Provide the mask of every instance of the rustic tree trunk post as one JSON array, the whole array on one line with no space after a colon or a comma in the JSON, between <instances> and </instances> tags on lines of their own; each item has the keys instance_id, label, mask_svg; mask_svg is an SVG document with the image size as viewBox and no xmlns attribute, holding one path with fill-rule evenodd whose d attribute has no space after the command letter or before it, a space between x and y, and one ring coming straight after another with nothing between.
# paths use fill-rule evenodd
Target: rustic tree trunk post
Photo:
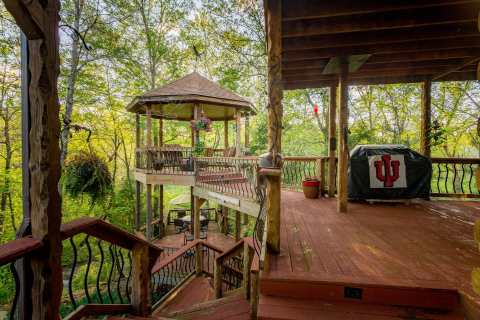
<instances>
[{"instance_id":1,"label":"rustic tree trunk post","mask_svg":"<svg viewBox=\"0 0 480 320\"><path fill-rule=\"evenodd\" d=\"M267 176L267 194L266 205L268 225L267 236L268 252L276 253L280 253L280 245L281 207L281 201L280 197L281 193L281 170L276 171Z\"/></svg>"},{"instance_id":2,"label":"rustic tree trunk post","mask_svg":"<svg viewBox=\"0 0 480 320\"><path fill-rule=\"evenodd\" d=\"M421 130L420 153L427 157L431 156L431 103L431 86L432 84L430 80L425 80L422 84L422 88L421 125Z\"/></svg>"},{"instance_id":3,"label":"rustic tree trunk post","mask_svg":"<svg viewBox=\"0 0 480 320\"><path fill-rule=\"evenodd\" d=\"M250 291L251 277L251 273L250 271L253 259L254 252L247 241L244 241L244 251L243 256L244 260L243 265L243 287L245 291L245 298L248 299L250 298Z\"/></svg>"},{"instance_id":4,"label":"rustic tree trunk post","mask_svg":"<svg viewBox=\"0 0 480 320\"><path fill-rule=\"evenodd\" d=\"M222 278L223 268L222 261L221 259L217 259L215 260L214 269L214 288L215 298L218 299L222 297Z\"/></svg>"},{"instance_id":5,"label":"rustic tree trunk post","mask_svg":"<svg viewBox=\"0 0 480 320\"><path fill-rule=\"evenodd\" d=\"M150 276L151 276L149 252L148 246L141 244L136 244L132 251L132 293L131 302L134 314L138 316L149 316L151 312Z\"/></svg>"},{"instance_id":6,"label":"rustic tree trunk post","mask_svg":"<svg viewBox=\"0 0 480 320\"><path fill-rule=\"evenodd\" d=\"M245 117L245 124L244 141L245 139L244 144L246 149L248 149L250 144L250 130L249 117L247 114Z\"/></svg>"},{"instance_id":7,"label":"rustic tree trunk post","mask_svg":"<svg viewBox=\"0 0 480 320\"><path fill-rule=\"evenodd\" d=\"M239 241L241 237L241 215L240 211L235 210L235 237L236 241Z\"/></svg>"},{"instance_id":8,"label":"rustic tree trunk post","mask_svg":"<svg viewBox=\"0 0 480 320\"><path fill-rule=\"evenodd\" d=\"M329 117L329 126L328 130L329 134L328 167L328 197L333 198L335 194L336 165L336 149L337 145L336 134L336 120L337 98L337 91L336 86L331 86L330 89Z\"/></svg>"},{"instance_id":9,"label":"rustic tree trunk post","mask_svg":"<svg viewBox=\"0 0 480 320\"><path fill-rule=\"evenodd\" d=\"M228 120L224 120L224 150L228 149L229 147L229 122Z\"/></svg>"},{"instance_id":10,"label":"rustic tree trunk post","mask_svg":"<svg viewBox=\"0 0 480 320\"><path fill-rule=\"evenodd\" d=\"M277 157L281 152L282 119L283 113L282 102L283 96L283 92L281 60L282 54L282 40L281 35L282 29L282 14L281 1L271 0L265 0L265 5L267 32L268 66L268 149L272 157L274 167L280 168L281 163ZM280 188L281 180L280 175L268 177L267 196L266 202L267 208L269 229L267 236L267 241L272 252L276 253L280 253L280 226L281 192Z\"/></svg>"},{"instance_id":11,"label":"rustic tree trunk post","mask_svg":"<svg viewBox=\"0 0 480 320\"><path fill-rule=\"evenodd\" d=\"M228 234L228 215L229 211L228 207L222 206L222 215L221 228L221 232L224 234Z\"/></svg>"},{"instance_id":12,"label":"rustic tree trunk post","mask_svg":"<svg viewBox=\"0 0 480 320\"><path fill-rule=\"evenodd\" d=\"M236 124L236 128L235 126L236 131L235 142L236 151L235 153L236 157L242 156L241 155L241 150L242 152L241 145L241 115L240 111L236 111L236 117L235 115Z\"/></svg>"},{"instance_id":13,"label":"rustic tree trunk post","mask_svg":"<svg viewBox=\"0 0 480 320\"><path fill-rule=\"evenodd\" d=\"M251 276L250 297L250 311L251 319L257 319L257 314L259 298L259 272L255 271L256 272L252 272Z\"/></svg>"},{"instance_id":14,"label":"rustic tree trunk post","mask_svg":"<svg viewBox=\"0 0 480 320\"><path fill-rule=\"evenodd\" d=\"M61 199L58 190L58 185L61 173L59 140L60 132L59 107L57 86L60 62L58 53L59 47L58 27L59 21L59 1L47 0L41 2L37 0L19 3L19 1L4 0L5 5L29 40L28 47L28 56L30 76L28 89L28 93L31 127L29 134L29 148L30 154L29 169L31 185L30 190L31 227L33 237L42 239L44 246L39 254L33 256L31 261L33 276L32 293L32 319L59 319L59 312L62 289L62 272L61 261L62 247L60 235L61 217Z\"/></svg>"},{"instance_id":15,"label":"rustic tree trunk post","mask_svg":"<svg viewBox=\"0 0 480 320\"><path fill-rule=\"evenodd\" d=\"M339 115L338 126L338 153L339 151L338 160L338 186L337 209L340 212L347 212L347 204L348 188L347 183L348 175L347 177L349 151L348 150L348 85L347 81L348 75L348 60L344 59L340 62L339 89L339 109L338 117Z\"/></svg>"},{"instance_id":16,"label":"rustic tree trunk post","mask_svg":"<svg viewBox=\"0 0 480 320\"><path fill-rule=\"evenodd\" d=\"M140 230L140 225L141 203L141 189L140 182L136 180L135 185L135 220L134 218L135 224L135 230L138 231ZM136 163L136 168L139 168L140 164L140 159L141 155L140 151L141 145L141 139L140 120L140 116L138 113L135 115L136 133L136 159L135 157Z\"/></svg>"},{"instance_id":17,"label":"rustic tree trunk post","mask_svg":"<svg viewBox=\"0 0 480 320\"><path fill-rule=\"evenodd\" d=\"M197 121L200 119L201 115L201 112L200 105L195 103L193 112L194 120ZM193 130L194 138L194 147L198 145L200 141L200 137L199 130Z\"/></svg>"}]
</instances>

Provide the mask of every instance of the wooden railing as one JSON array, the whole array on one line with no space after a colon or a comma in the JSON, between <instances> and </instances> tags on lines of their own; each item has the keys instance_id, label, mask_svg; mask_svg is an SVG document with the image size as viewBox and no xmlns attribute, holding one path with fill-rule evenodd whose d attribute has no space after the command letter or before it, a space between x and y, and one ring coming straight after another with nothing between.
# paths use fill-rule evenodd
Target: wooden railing
<instances>
[{"instance_id":1,"label":"wooden railing","mask_svg":"<svg viewBox=\"0 0 480 320\"><path fill-rule=\"evenodd\" d=\"M299 191L302 187L302 181L308 178L315 178L319 180L322 194L327 191L327 183L326 178L328 174L328 157L317 157L297 156L298 157L288 156L283 159L282 174L282 187L288 189Z\"/></svg>"},{"instance_id":2,"label":"wooden railing","mask_svg":"<svg viewBox=\"0 0 480 320\"><path fill-rule=\"evenodd\" d=\"M61 316L65 319L78 319L91 315L123 313L130 312L140 315L147 315L150 311L148 300L143 298L150 293L149 278L146 282L142 274L149 274L154 263L161 253L161 249L125 231L102 220L91 218L81 218L61 226L61 238L64 243L62 255L62 265L66 284L63 295L61 309ZM0 265L10 264L15 281L15 292L12 302L12 308L9 316L12 320L16 311L17 301L21 278L17 276L17 272L13 265L14 261L34 255L42 254L42 241L29 237L24 237L0 246Z\"/></svg>"},{"instance_id":3,"label":"wooden railing","mask_svg":"<svg viewBox=\"0 0 480 320\"><path fill-rule=\"evenodd\" d=\"M164 147L149 147L136 149L136 169L149 173L175 175L194 175L193 148L174 146L166 146Z\"/></svg>"},{"instance_id":4,"label":"wooden railing","mask_svg":"<svg viewBox=\"0 0 480 320\"><path fill-rule=\"evenodd\" d=\"M436 197L449 197L472 198L480 198L480 187L478 184L480 180L480 158L432 158L432 169L431 192L431 196Z\"/></svg>"}]
</instances>

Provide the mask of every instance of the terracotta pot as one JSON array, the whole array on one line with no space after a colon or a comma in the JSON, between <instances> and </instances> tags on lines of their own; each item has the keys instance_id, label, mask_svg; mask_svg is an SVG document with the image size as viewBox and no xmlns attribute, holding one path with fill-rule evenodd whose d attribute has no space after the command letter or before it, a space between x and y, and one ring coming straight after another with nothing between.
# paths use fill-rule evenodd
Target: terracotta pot
<instances>
[{"instance_id":1,"label":"terracotta pot","mask_svg":"<svg viewBox=\"0 0 480 320\"><path fill-rule=\"evenodd\" d=\"M319 197L319 189L320 183L318 180L314 179L307 179L302 182L303 192L306 198L310 199L314 199Z\"/></svg>"}]
</instances>

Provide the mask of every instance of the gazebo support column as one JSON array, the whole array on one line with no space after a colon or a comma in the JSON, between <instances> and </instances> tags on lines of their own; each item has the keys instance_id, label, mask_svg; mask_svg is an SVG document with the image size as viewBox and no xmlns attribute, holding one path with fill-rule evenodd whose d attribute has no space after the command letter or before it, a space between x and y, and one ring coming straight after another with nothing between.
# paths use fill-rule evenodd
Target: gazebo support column
<instances>
[{"instance_id":1,"label":"gazebo support column","mask_svg":"<svg viewBox=\"0 0 480 320\"><path fill-rule=\"evenodd\" d=\"M338 136L338 181L337 204L337 210L340 212L347 212L348 190L348 178L347 174L348 166L348 104L348 61L343 59L340 64L339 89Z\"/></svg>"},{"instance_id":2,"label":"gazebo support column","mask_svg":"<svg viewBox=\"0 0 480 320\"><path fill-rule=\"evenodd\" d=\"M135 184L135 219L134 217L135 230L138 231L140 230L140 224L141 202L141 190L140 192L141 185L139 181L136 181ZM137 152L138 150L141 146L141 140L140 119L140 115L136 114L135 120L136 130L136 151L135 160L136 168L140 167L139 166L139 158Z\"/></svg>"},{"instance_id":3,"label":"gazebo support column","mask_svg":"<svg viewBox=\"0 0 480 320\"><path fill-rule=\"evenodd\" d=\"M245 135L244 138L245 141L244 142L245 148L249 149L250 139L249 137L250 133L250 127L249 122L250 122L248 114L245 118L245 122L244 129L245 130L244 135Z\"/></svg>"},{"instance_id":4,"label":"gazebo support column","mask_svg":"<svg viewBox=\"0 0 480 320\"><path fill-rule=\"evenodd\" d=\"M226 120L224 122L224 148L225 150L229 148L229 122L230 121Z\"/></svg>"},{"instance_id":5,"label":"gazebo support column","mask_svg":"<svg viewBox=\"0 0 480 320\"><path fill-rule=\"evenodd\" d=\"M281 1L273 0L265 0L265 6L267 31L268 67L268 150L272 157L273 167L280 169L281 164L277 158L281 151L282 119L283 114L282 103L283 94L282 73L282 14ZM270 252L276 253L280 253L280 212L281 204L280 177L273 176L268 178L267 196L266 203L268 224L267 243Z\"/></svg>"},{"instance_id":6,"label":"gazebo support column","mask_svg":"<svg viewBox=\"0 0 480 320\"><path fill-rule=\"evenodd\" d=\"M236 241L239 241L241 237L241 215L240 211L235 210L235 237Z\"/></svg>"},{"instance_id":7,"label":"gazebo support column","mask_svg":"<svg viewBox=\"0 0 480 320\"><path fill-rule=\"evenodd\" d=\"M159 195L158 193L159 201L159 210L158 214L159 220L158 226L159 224L159 238L163 238L165 230L164 225L164 187L163 185L159 185ZM164 139L163 134L163 119L159 119L158 144L160 148L161 146L162 148Z\"/></svg>"},{"instance_id":8,"label":"gazebo support column","mask_svg":"<svg viewBox=\"0 0 480 320\"><path fill-rule=\"evenodd\" d=\"M431 157L431 143L430 139L431 133L431 86L432 84L430 80L427 80L422 83L422 95L421 104L422 102L421 111L421 120L420 153L427 157Z\"/></svg>"},{"instance_id":9,"label":"gazebo support column","mask_svg":"<svg viewBox=\"0 0 480 320\"><path fill-rule=\"evenodd\" d=\"M236 128L235 145L236 151L234 155L238 157L241 156L241 114L238 110L236 113L235 121L236 119L236 125L235 130Z\"/></svg>"},{"instance_id":10,"label":"gazebo support column","mask_svg":"<svg viewBox=\"0 0 480 320\"><path fill-rule=\"evenodd\" d=\"M147 183L146 188L146 236L147 240L152 240L152 218L153 214L152 205L152 185ZM152 116L151 109L147 106L146 113L146 146L149 151L153 146L152 141ZM149 169L154 161L151 157L152 154L149 152L147 154L147 165Z\"/></svg>"},{"instance_id":11,"label":"gazebo support column","mask_svg":"<svg viewBox=\"0 0 480 320\"><path fill-rule=\"evenodd\" d=\"M198 197L194 196L194 210L192 213L193 218L194 220L193 229L194 239L200 239L200 213L201 199Z\"/></svg>"},{"instance_id":12,"label":"gazebo support column","mask_svg":"<svg viewBox=\"0 0 480 320\"><path fill-rule=\"evenodd\" d=\"M337 95L337 90L336 86L330 86L329 117L329 128L328 126L329 134L328 157L328 196L332 198L335 194L336 165L336 149L337 145L336 136L336 129Z\"/></svg>"}]
</instances>

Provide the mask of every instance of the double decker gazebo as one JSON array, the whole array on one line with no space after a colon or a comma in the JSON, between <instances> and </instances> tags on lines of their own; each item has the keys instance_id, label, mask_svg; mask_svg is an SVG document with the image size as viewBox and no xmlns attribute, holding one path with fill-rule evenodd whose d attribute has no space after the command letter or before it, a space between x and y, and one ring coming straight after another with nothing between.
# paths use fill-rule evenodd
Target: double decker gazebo
<instances>
[{"instance_id":1,"label":"double decker gazebo","mask_svg":"<svg viewBox=\"0 0 480 320\"><path fill-rule=\"evenodd\" d=\"M195 167L193 156L211 157L215 156L232 157L237 157L243 154L241 132L241 119L245 118L245 129L244 146L248 148L249 140L249 116L255 115L255 108L251 102L231 91L225 89L216 83L204 77L197 72L193 72L177 80L138 96L127 106L127 110L136 114L136 207L135 220L136 230L141 230L141 188L142 184L146 186L146 224L145 228L147 240L152 238L152 222L158 222L162 234L164 215L164 184L187 186L191 188L191 211L193 214L193 187L195 183ZM164 144L164 120L191 122L191 146L185 146ZM204 121L203 125L212 121L224 121L224 138L223 149L215 148L206 148L200 141L200 130L195 126L198 121ZM152 192L152 186L158 186L158 219L153 219ZM235 146L229 147L229 124L231 120L235 121ZM154 138L152 120L158 120L158 136ZM142 116L145 122L145 132L141 129ZM194 223L192 214L192 224Z\"/></svg>"}]
</instances>

